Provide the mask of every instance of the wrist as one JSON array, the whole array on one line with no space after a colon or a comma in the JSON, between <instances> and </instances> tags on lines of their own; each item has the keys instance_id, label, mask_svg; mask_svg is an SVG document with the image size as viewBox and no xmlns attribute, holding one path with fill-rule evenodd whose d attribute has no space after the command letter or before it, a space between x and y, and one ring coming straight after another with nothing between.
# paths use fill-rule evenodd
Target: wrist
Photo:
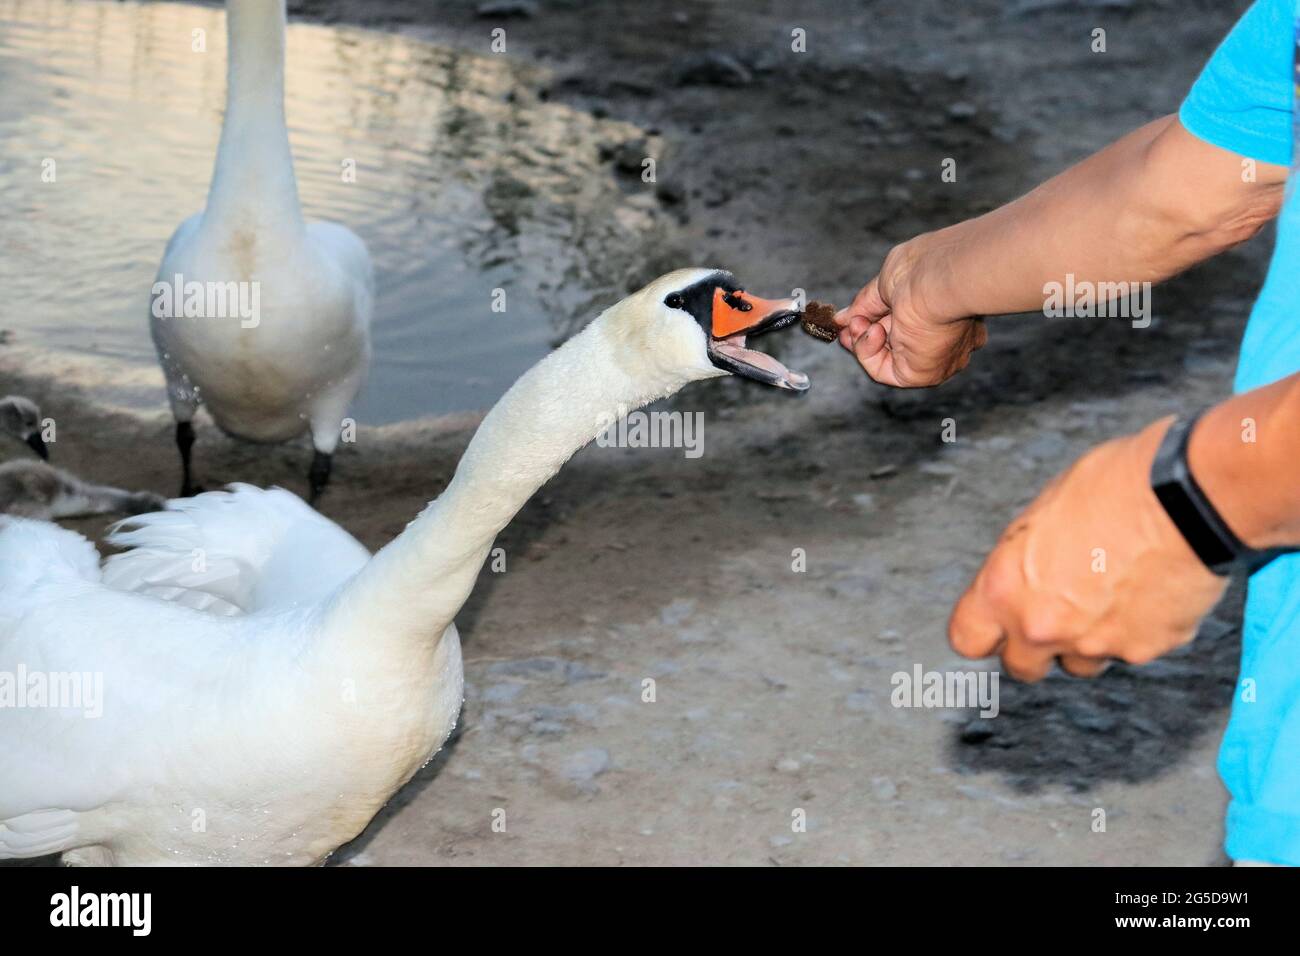
<instances>
[{"instance_id":1,"label":"wrist","mask_svg":"<svg viewBox=\"0 0 1300 956\"><path fill-rule=\"evenodd\" d=\"M916 313L940 323L973 317L980 314L968 306L967 295L970 290L958 277L965 244L960 232L962 223L939 230L921 234L901 244L890 255L898 257L893 266L895 296L909 302Z\"/></svg>"},{"instance_id":2,"label":"wrist","mask_svg":"<svg viewBox=\"0 0 1300 956\"><path fill-rule=\"evenodd\" d=\"M1227 433L1225 415L1237 414L1230 402L1202 415L1157 425L1163 433L1151 467L1150 486L1166 517L1201 562L1218 576L1245 570L1251 574L1282 554L1296 550L1294 536L1286 529L1290 522L1281 520L1273 505L1288 498L1283 477L1273 470L1253 472L1253 481L1225 442L1233 439L1237 432ZM1198 449L1195 457L1191 451L1194 440Z\"/></svg>"},{"instance_id":3,"label":"wrist","mask_svg":"<svg viewBox=\"0 0 1300 956\"><path fill-rule=\"evenodd\" d=\"M1197 424L1190 437L1187 456L1189 468L1206 495L1235 534L1250 548L1261 550L1293 545L1300 540L1300 523L1293 514L1296 497L1291 491L1291 481L1283 452L1290 443L1282 432L1288 430L1285 424L1272 422L1273 416L1244 414L1252 409L1238 407L1238 399L1210 409Z\"/></svg>"}]
</instances>

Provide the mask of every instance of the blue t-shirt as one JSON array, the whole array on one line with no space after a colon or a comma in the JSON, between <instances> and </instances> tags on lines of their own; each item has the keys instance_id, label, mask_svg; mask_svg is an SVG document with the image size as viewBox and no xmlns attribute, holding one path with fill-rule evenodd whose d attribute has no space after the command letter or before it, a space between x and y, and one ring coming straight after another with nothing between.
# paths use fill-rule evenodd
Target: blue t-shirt
<instances>
[{"instance_id":1,"label":"blue t-shirt","mask_svg":"<svg viewBox=\"0 0 1300 956\"><path fill-rule=\"evenodd\" d=\"M1274 561L1251 578L1247 599L1240 678L1218 768L1233 798L1228 811L1226 850L1231 858L1300 865L1300 554ZM1193 135L1220 147L1263 162L1292 166L1296 123L1298 0L1257 0L1214 54L1181 106L1180 120ZM1300 190L1295 173L1289 179L1268 276L1251 313L1241 350L1235 385L1238 392L1260 387L1300 371Z\"/></svg>"}]
</instances>

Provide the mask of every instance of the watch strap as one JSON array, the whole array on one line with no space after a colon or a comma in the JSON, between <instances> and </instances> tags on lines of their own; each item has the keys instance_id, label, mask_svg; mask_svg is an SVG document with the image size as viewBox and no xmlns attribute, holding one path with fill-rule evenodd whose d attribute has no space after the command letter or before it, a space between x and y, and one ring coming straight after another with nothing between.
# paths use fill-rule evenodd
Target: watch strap
<instances>
[{"instance_id":1,"label":"watch strap","mask_svg":"<svg viewBox=\"0 0 1300 956\"><path fill-rule=\"evenodd\" d=\"M1154 458L1151 470L1151 487L1163 508L1197 556L1214 574L1227 575L1242 568L1251 573L1280 556L1300 549L1287 547L1261 550L1253 549L1244 544L1211 502L1192 474L1188 460L1188 448L1192 432L1204 410L1191 417L1175 421L1168 430Z\"/></svg>"}]
</instances>

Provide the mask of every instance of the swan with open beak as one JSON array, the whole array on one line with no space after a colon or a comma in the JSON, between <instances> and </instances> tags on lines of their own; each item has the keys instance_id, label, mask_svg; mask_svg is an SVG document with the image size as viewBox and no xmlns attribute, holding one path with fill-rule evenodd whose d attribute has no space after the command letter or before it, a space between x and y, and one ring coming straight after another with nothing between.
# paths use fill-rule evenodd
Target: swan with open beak
<instances>
[{"instance_id":1,"label":"swan with open beak","mask_svg":"<svg viewBox=\"0 0 1300 956\"><path fill-rule=\"evenodd\" d=\"M795 299L768 300L744 292L731 273L720 270L669 297L679 301L665 303L689 311L700 324L706 335L709 359L718 368L777 387L799 392L806 391L810 385L808 375L789 369L773 357L746 346L748 338L787 327L799 321L800 311Z\"/></svg>"}]
</instances>

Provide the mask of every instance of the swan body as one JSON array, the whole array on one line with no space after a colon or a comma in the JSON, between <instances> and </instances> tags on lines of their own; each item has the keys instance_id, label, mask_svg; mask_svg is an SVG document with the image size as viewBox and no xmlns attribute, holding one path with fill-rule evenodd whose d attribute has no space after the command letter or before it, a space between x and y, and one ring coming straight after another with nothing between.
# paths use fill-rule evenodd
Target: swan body
<instances>
[{"instance_id":1,"label":"swan body","mask_svg":"<svg viewBox=\"0 0 1300 956\"><path fill-rule=\"evenodd\" d=\"M169 510L125 520L109 539L127 550L103 561L85 538L47 523L0 518L0 705L5 675L39 670L102 681L102 700L59 700L68 706L0 708L0 859L60 852L71 863L174 864L313 864L358 833L392 794L444 744L460 710L463 680L460 645L453 619L468 596L496 535L538 487L617 416L698 380L726 374L707 326L708 296L717 284L735 285L728 273L687 269L662 278L615 306L525 374L484 419L447 487L400 536L372 557L351 536L287 491L244 486L169 503ZM754 356L756 379L771 375L779 364L731 339L726 364ZM799 373L785 372L792 389L807 385Z\"/></svg>"},{"instance_id":2,"label":"swan body","mask_svg":"<svg viewBox=\"0 0 1300 956\"><path fill-rule=\"evenodd\" d=\"M194 440L192 420L202 404L225 432L255 442L284 442L308 430L316 453L310 478L313 499L323 491L348 408L364 382L371 355L370 323L374 299L374 269L364 243L343 225L304 221L299 203L283 105L285 8L283 0L228 0L229 49L227 107L206 209L182 222L166 246L151 298L150 327L167 384L184 474L182 495L191 493L190 450Z\"/></svg>"}]
</instances>

